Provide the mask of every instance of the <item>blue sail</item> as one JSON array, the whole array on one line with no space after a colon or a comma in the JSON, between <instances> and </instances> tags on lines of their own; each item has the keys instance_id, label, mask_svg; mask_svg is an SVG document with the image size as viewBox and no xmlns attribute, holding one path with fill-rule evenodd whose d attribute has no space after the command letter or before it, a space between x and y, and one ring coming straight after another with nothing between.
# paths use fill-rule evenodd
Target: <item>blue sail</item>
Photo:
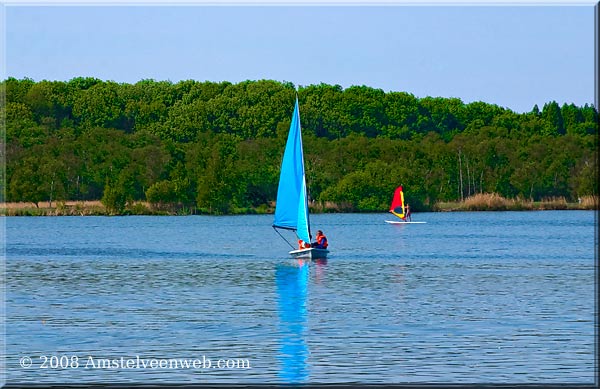
<instances>
[{"instance_id":1,"label":"blue sail","mask_svg":"<svg viewBox=\"0 0 600 389\"><path fill-rule=\"evenodd\" d=\"M282 163L281 167L274 222L273 226L283 228L295 230L298 238L310 243L309 218L307 196L307 191L304 167L304 163L300 121L298 99L296 98L295 106Z\"/></svg>"}]
</instances>

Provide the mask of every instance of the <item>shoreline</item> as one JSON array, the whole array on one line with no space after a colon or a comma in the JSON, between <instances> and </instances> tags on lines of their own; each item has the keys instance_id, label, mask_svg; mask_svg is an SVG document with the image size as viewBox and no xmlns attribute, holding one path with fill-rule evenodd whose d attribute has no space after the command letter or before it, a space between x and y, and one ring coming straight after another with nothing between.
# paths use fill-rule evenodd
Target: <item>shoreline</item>
<instances>
[{"instance_id":1,"label":"shoreline","mask_svg":"<svg viewBox=\"0 0 600 389\"><path fill-rule=\"evenodd\" d=\"M139 201L131 204L120 214L111 213L99 200L93 201L61 201L33 203L21 202L0 203L0 216L118 216L139 215L162 216L217 215L209 210L183 207L179 208L156 207L147 202ZM563 198L554 198L541 201L534 201L518 199L507 199L495 194L477 194L462 201L448 202L439 202L419 212L442 212L515 211L568 210L599 210L598 196L585 196L577 202L568 202ZM335 204L320 205L311 207L311 213L385 213L386 210L368 212L355 210L343 210ZM264 206L259 208L235 209L229 213L223 215L274 214L274 208Z\"/></svg>"}]
</instances>

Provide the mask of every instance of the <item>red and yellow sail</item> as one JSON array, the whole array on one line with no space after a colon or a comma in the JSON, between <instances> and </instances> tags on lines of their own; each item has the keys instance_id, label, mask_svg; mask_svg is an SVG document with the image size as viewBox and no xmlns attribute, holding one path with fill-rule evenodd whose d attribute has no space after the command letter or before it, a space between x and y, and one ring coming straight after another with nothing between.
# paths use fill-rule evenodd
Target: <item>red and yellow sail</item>
<instances>
[{"instance_id":1,"label":"red and yellow sail","mask_svg":"<svg viewBox=\"0 0 600 389\"><path fill-rule=\"evenodd\" d=\"M395 190L390 209L389 211L396 216L402 219L405 219L405 207L403 190L402 186L398 186Z\"/></svg>"}]
</instances>

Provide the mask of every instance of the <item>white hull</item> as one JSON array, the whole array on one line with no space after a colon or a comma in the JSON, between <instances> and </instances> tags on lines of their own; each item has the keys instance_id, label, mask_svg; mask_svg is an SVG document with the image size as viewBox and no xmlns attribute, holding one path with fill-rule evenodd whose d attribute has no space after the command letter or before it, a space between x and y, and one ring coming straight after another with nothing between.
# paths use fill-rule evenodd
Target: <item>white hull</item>
<instances>
[{"instance_id":1,"label":"white hull","mask_svg":"<svg viewBox=\"0 0 600 389\"><path fill-rule=\"evenodd\" d=\"M302 249L290 251L289 253L292 257L297 258L308 258L313 259L326 258L329 250L325 249L311 248Z\"/></svg>"},{"instance_id":2,"label":"white hull","mask_svg":"<svg viewBox=\"0 0 600 389\"><path fill-rule=\"evenodd\" d=\"M391 221L387 220L384 222L391 224L423 224L427 223L423 221L414 221L416 222L410 221Z\"/></svg>"}]
</instances>

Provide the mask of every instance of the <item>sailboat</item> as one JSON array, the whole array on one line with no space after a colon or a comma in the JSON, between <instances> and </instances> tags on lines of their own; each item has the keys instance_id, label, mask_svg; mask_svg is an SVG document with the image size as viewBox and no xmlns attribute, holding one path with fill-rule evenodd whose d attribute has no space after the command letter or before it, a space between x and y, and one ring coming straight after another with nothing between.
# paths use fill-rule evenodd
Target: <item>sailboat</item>
<instances>
[{"instance_id":1,"label":"sailboat","mask_svg":"<svg viewBox=\"0 0 600 389\"><path fill-rule=\"evenodd\" d=\"M284 229L296 231L297 239L310 244L312 236L310 230L310 226L308 202L308 195L305 175L304 162L298 100L297 96L281 167L273 227L293 249L289 254L297 258L325 258L330 250L311 247L296 249L279 233L278 229Z\"/></svg>"},{"instance_id":2,"label":"sailboat","mask_svg":"<svg viewBox=\"0 0 600 389\"><path fill-rule=\"evenodd\" d=\"M391 224L423 224L426 222L418 221L407 221L406 218L408 216L404 199L403 187L399 186L395 190L389 212L401 219L400 221L391 221L387 220L384 222Z\"/></svg>"}]
</instances>

